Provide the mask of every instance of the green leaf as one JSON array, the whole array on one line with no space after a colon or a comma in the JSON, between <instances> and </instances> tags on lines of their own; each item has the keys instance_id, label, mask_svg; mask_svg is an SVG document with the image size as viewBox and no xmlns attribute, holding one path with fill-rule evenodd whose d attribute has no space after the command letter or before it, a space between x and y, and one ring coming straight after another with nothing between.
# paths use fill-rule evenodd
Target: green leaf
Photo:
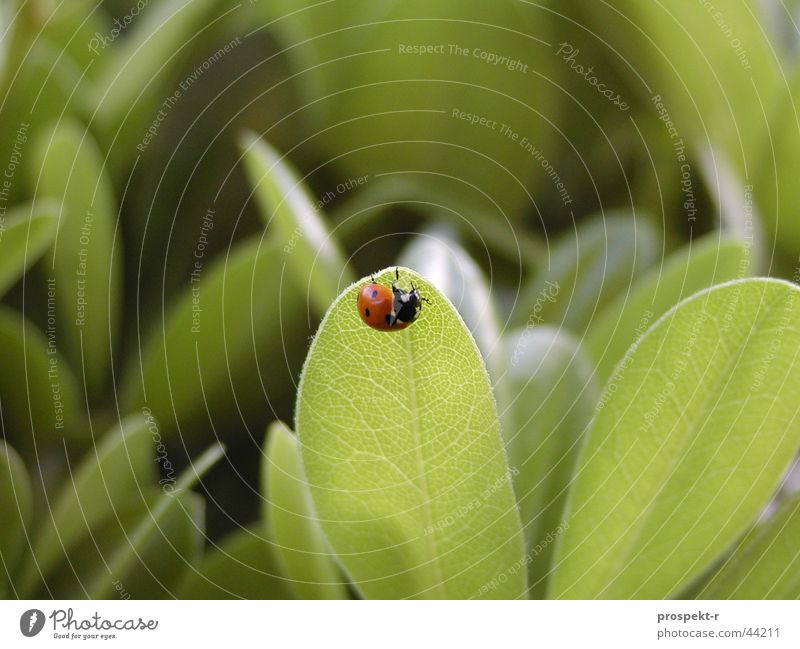
<instances>
[{"instance_id":1,"label":"green leaf","mask_svg":"<svg viewBox=\"0 0 800 649\"><path fill-rule=\"evenodd\" d=\"M124 390L124 402L132 409L145 404L154 412L162 425L165 436L181 431L185 435L208 428L209 418L228 422L241 418L243 412L264 411L292 389L292 368L286 368L283 359L300 355L307 342L303 320L307 306L282 286L281 258L277 244L263 244L258 236L235 245L226 256L216 259L207 269L201 266L186 292L167 315L165 322L154 331L135 365L141 364L141 372L130 372Z\"/></svg>"},{"instance_id":2,"label":"green leaf","mask_svg":"<svg viewBox=\"0 0 800 649\"><path fill-rule=\"evenodd\" d=\"M182 514L188 516L198 527L202 509L194 499L186 501L186 492L225 454L222 445L215 445L208 449L187 468L175 482L164 485L164 491L160 496L125 536L125 542L113 551L98 574L90 580L87 586L87 592L91 600L106 597L114 592L114 581L132 573L139 565L139 558L155 544L159 544L167 538L165 532L170 522L176 518L180 520Z\"/></svg>"},{"instance_id":3,"label":"green leaf","mask_svg":"<svg viewBox=\"0 0 800 649\"><path fill-rule=\"evenodd\" d=\"M275 542L275 550L294 591L300 599L348 599L347 591L330 549L317 520L307 483L303 471L297 439L282 423L276 422L269 427L264 470L268 503L270 528Z\"/></svg>"},{"instance_id":4,"label":"green leaf","mask_svg":"<svg viewBox=\"0 0 800 649\"><path fill-rule=\"evenodd\" d=\"M8 2L0 5L0 32L4 33L4 38L0 39L0 88L5 89L6 75L8 68L9 55L11 48L10 46L15 37L18 28L13 19L15 11L18 9L17 2Z\"/></svg>"},{"instance_id":5,"label":"green leaf","mask_svg":"<svg viewBox=\"0 0 800 649\"><path fill-rule=\"evenodd\" d=\"M198 565L202 561L205 538L205 523L206 501L201 495L187 491L174 496L174 504L165 515L149 542L143 544L134 552L138 555L120 578L131 595L137 599L175 598L186 570ZM135 528L129 528L135 533Z\"/></svg>"},{"instance_id":6,"label":"green leaf","mask_svg":"<svg viewBox=\"0 0 800 649\"><path fill-rule=\"evenodd\" d=\"M312 303L318 313L323 314L342 286L351 283L354 278L344 255L319 214L304 185L287 160L256 135L249 132L242 137L244 164L271 241L282 248L282 260L293 277L297 290Z\"/></svg>"},{"instance_id":7,"label":"green leaf","mask_svg":"<svg viewBox=\"0 0 800 649\"><path fill-rule=\"evenodd\" d=\"M126 165L130 164L129 158L153 121L171 109L170 105L161 106L163 102L181 88L177 86L164 93L164 84L175 77L176 71L185 60L195 41L201 41L204 32L212 22L208 16L216 0L164 0L149 5L135 16L130 13L132 20L123 37L99 53L98 57L101 67L96 92L97 114L105 123L106 130L114 138L113 155ZM204 62L196 61L195 66Z\"/></svg>"},{"instance_id":8,"label":"green leaf","mask_svg":"<svg viewBox=\"0 0 800 649\"><path fill-rule=\"evenodd\" d=\"M90 431L85 417L85 406L81 399L77 381L70 367L60 355L55 344L55 329L49 326L45 335L17 311L0 306L0 348L3 360L0 366L0 404L3 410L3 424L6 435L24 455L34 452L34 444L41 449L51 445L60 444L64 438L86 439Z\"/></svg>"},{"instance_id":9,"label":"green leaf","mask_svg":"<svg viewBox=\"0 0 800 649\"><path fill-rule=\"evenodd\" d=\"M546 322L568 327L576 332L583 332L592 322L597 313L616 296L629 288L637 276L651 265L658 253L658 239L646 217L618 212L607 212L588 217L574 231L563 234L552 246L548 263L543 263L542 270L519 301L513 319L519 324L537 325Z\"/></svg>"},{"instance_id":10,"label":"green leaf","mask_svg":"<svg viewBox=\"0 0 800 649\"><path fill-rule=\"evenodd\" d=\"M387 3L360 1L343 4L288 0L263 3L272 28L292 58L306 110L308 139L324 152L322 156L351 177L413 170L424 187L437 189L448 176L463 179L467 198L481 201L483 192L491 193L500 213L516 222L533 201L529 188L534 183L542 193L558 195L555 184L539 160L556 132L545 116L555 111L557 86L550 81L556 61L547 38L552 15L543 9L520 3L487 3L482 0L409 0ZM422 45L436 46L435 52L412 52L405 48Z\"/></svg>"},{"instance_id":11,"label":"green leaf","mask_svg":"<svg viewBox=\"0 0 800 649\"><path fill-rule=\"evenodd\" d=\"M487 282L480 267L459 244L451 229L440 226L433 226L422 231L405 250L398 261L401 265L411 268L437 287L456 307L475 340L492 377L497 379L505 370L505 361L501 339L499 321Z\"/></svg>"},{"instance_id":12,"label":"green leaf","mask_svg":"<svg viewBox=\"0 0 800 649\"><path fill-rule=\"evenodd\" d=\"M456 307L475 340L492 379L503 431L508 431L507 417L511 395L505 382L499 380L507 370L505 351L500 331L500 322L489 286L482 270L459 243L451 227L439 224L427 227L407 246L399 260L399 264L411 268L437 287Z\"/></svg>"},{"instance_id":13,"label":"green leaf","mask_svg":"<svg viewBox=\"0 0 800 649\"><path fill-rule=\"evenodd\" d=\"M54 282L56 318L60 345L73 367L80 368L90 395L96 395L107 388L110 376L111 351L117 342L120 317L122 274L122 260L116 228L118 211L112 186L107 176L104 159L89 133L78 123L68 120L59 122L58 126L38 140L35 155L37 162L37 193L58 198L62 203L57 235L50 254L45 258L44 271Z\"/></svg>"},{"instance_id":14,"label":"green leaf","mask_svg":"<svg viewBox=\"0 0 800 649\"><path fill-rule=\"evenodd\" d=\"M374 178L369 175L369 183L347 197L346 201L332 211L332 219L336 224L336 236L348 245L348 249L356 249L373 238L376 233L383 234L382 225L394 209L410 211L430 219L433 224L444 222L463 237L481 248L487 248L496 256L514 265L526 264L538 270L540 258L546 253L541 241L522 228L508 220L490 193L482 192L476 197L466 191L471 187L461 179L436 175L436 184L427 184L416 179L416 173L402 171Z\"/></svg>"},{"instance_id":15,"label":"green leaf","mask_svg":"<svg viewBox=\"0 0 800 649\"><path fill-rule=\"evenodd\" d=\"M232 533L211 551L207 553L201 565L196 569L189 569L179 593L180 599L293 599L290 584L282 573L274 554L274 545L253 529L242 529Z\"/></svg>"},{"instance_id":16,"label":"green leaf","mask_svg":"<svg viewBox=\"0 0 800 649\"><path fill-rule=\"evenodd\" d=\"M751 529L705 587L698 594L699 599L800 599L800 548L797 543L800 536L800 494L795 494L784 502L770 518Z\"/></svg>"},{"instance_id":17,"label":"green leaf","mask_svg":"<svg viewBox=\"0 0 800 649\"><path fill-rule=\"evenodd\" d=\"M760 211L769 234L767 250L772 244L796 265L797 251L800 246L800 187L792 171L800 142L800 125L795 107L800 99L800 68L795 67L789 79L787 94L776 100L768 113L769 132L761 141L760 154L753 163L754 187L763 188L757 195L761 207Z\"/></svg>"},{"instance_id":18,"label":"green leaf","mask_svg":"<svg viewBox=\"0 0 800 649\"><path fill-rule=\"evenodd\" d=\"M606 307L593 321L587 332L585 343L587 349L596 361L598 374L604 382L628 349L654 322L681 300L705 288L747 275L750 267L750 248L743 242L735 240L720 240L718 233L713 233L684 246L670 255L660 267L653 268L633 285L629 292L620 296Z\"/></svg>"},{"instance_id":19,"label":"green leaf","mask_svg":"<svg viewBox=\"0 0 800 649\"><path fill-rule=\"evenodd\" d=\"M598 390L592 379L592 366L582 353L578 342L565 332L551 327L542 326L513 332L509 336L509 371L504 383L513 397L511 405L510 429L507 434L510 461L525 534L530 598L541 599L545 595L555 541L565 529L566 521L564 511L567 493L572 482L579 448L592 416Z\"/></svg>"},{"instance_id":20,"label":"green leaf","mask_svg":"<svg viewBox=\"0 0 800 649\"><path fill-rule=\"evenodd\" d=\"M3 90L3 109L0 113L0 150L7 152L8 167L4 173L11 174L3 179L7 204L12 205L28 198L30 193L25 181L39 172L38 163L29 145L47 125L69 114L84 114L85 93L80 90L83 72L64 49L62 44L42 38L38 28L33 35L21 28L16 35L11 51L12 55L19 57L19 61L9 61L9 70L14 70L7 80L8 84Z\"/></svg>"},{"instance_id":21,"label":"green leaf","mask_svg":"<svg viewBox=\"0 0 800 649\"><path fill-rule=\"evenodd\" d=\"M28 473L19 455L4 440L0 440L0 512L3 512L3 523L0 527L0 596L5 596L8 588L7 575L15 572L20 554L25 546L26 534L32 515L32 488Z\"/></svg>"},{"instance_id":22,"label":"green leaf","mask_svg":"<svg viewBox=\"0 0 800 649\"><path fill-rule=\"evenodd\" d=\"M158 523L145 541L135 536L142 525L141 521L149 518L155 508L151 508L125 526L125 536L117 547L124 553L129 551L134 555L129 564L120 568L111 584L112 588L106 587L103 596L112 596L119 582L134 599L172 599L176 596L186 570L199 565L202 559L205 536L205 499L191 490L175 495ZM108 579L107 575L103 574L97 581ZM94 566L100 566L99 562L94 562Z\"/></svg>"},{"instance_id":23,"label":"green leaf","mask_svg":"<svg viewBox=\"0 0 800 649\"><path fill-rule=\"evenodd\" d=\"M36 585L46 578L63 556L109 518L129 499L131 495L149 487L155 476L153 450L158 432L154 421L138 414L124 420L105 435L97 446L91 450L76 468L67 475L66 482L48 508L34 537L30 556L21 574L20 585L22 592L31 596Z\"/></svg>"},{"instance_id":24,"label":"green leaf","mask_svg":"<svg viewBox=\"0 0 800 649\"><path fill-rule=\"evenodd\" d=\"M172 598L186 569L198 564L202 556L205 503L202 496L188 491L174 497L180 502L170 509L158 525L158 531L145 543L136 549L137 558L121 573L108 576L106 564L118 549L129 545L131 535L143 519L149 516L163 491L150 486L143 486L138 493L115 502L114 514L93 528L82 542L69 550L47 581L47 595L68 599L90 598L87 588L95 579L108 583L102 596L141 599Z\"/></svg>"},{"instance_id":25,"label":"green leaf","mask_svg":"<svg viewBox=\"0 0 800 649\"><path fill-rule=\"evenodd\" d=\"M0 299L11 286L18 281L52 244L56 233L58 206L48 201L41 201L34 205L19 205L8 212L4 219L0 217Z\"/></svg>"},{"instance_id":26,"label":"green leaf","mask_svg":"<svg viewBox=\"0 0 800 649\"><path fill-rule=\"evenodd\" d=\"M350 286L330 307L309 351L299 388L296 419L304 467L316 509L327 539L363 595L372 598L516 598L524 594L523 541L489 379L474 340L448 299L420 275L400 268L400 286L409 288L411 281L428 300L418 321L405 330L392 332L375 331L361 321L355 304L360 285ZM389 286L396 272L393 267L375 275L377 281Z\"/></svg>"},{"instance_id":27,"label":"green leaf","mask_svg":"<svg viewBox=\"0 0 800 649\"><path fill-rule=\"evenodd\" d=\"M759 274L765 268L767 241L765 236L763 216L755 200L755 185L744 183L741 174L737 174L723 153L696 144L699 165L702 172L707 191L716 204L719 213L718 224L725 236L741 241L747 258L743 265L747 272L740 273L739 278L749 275Z\"/></svg>"},{"instance_id":28,"label":"green leaf","mask_svg":"<svg viewBox=\"0 0 800 649\"><path fill-rule=\"evenodd\" d=\"M800 290L787 282L765 279L737 281L708 289L684 301L660 319L626 355L607 384L580 460L570 499L567 532L561 537L551 595L557 598L664 598L676 593L724 552L755 518L775 490L797 450L800 439L795 399L800 387L800 329Z\"/></svg>"},{"instance_id":29,"label":"green leaf","mask_svg":"<svg viewBox=\"0 0 800 649\"><path fill-rule=\"evenodd\" d=\"M784 82L772 41L762 25L759 1L707 3L694 0L674 0L668 3L644 3L637 0L615 0L610 3L588 3L581 6L589 12L588 18L598 31L598 37L624 61L636 60L639 83L653 107L653 116L661 118L651 98L660 97L677 132L671 143L708 140L724 149L738 169L756 168L751 158L767 132L764 111Z\"/></svg>"},{"instance_id":30,"label":"green leaf","mask_svg":"<svg viewBox=\"0 0 800 649\"><path fill-rule=\"evenodd\" d=\"M28 12L26 30L19 35L25 37L28 43L38 40L44 40L50 43L63 55L68 55L76 68L88 78L93 78L99 68L96 59L98 55L90 46L98 33L110 36L111 24L105 7L91 0L74 0L69 3L48 3L44 2L26 3ZM81 87L77 93L88 93L87 87ZM23 52L17 56L24 56Z\"/></svg>"}]
</instances>

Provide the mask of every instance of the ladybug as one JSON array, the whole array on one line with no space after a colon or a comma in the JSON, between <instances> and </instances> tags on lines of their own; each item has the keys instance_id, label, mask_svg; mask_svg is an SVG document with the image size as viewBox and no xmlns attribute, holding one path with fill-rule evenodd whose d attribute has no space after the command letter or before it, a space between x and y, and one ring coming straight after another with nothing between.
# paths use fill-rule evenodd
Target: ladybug
<instances>
[{"instance_id":1,"label":"ladybug","mask_svg":"<svg viewBox=\"0 0 800 649\"><path fill-rule=\"evenodd\" d=\"M363 322L375 329L382 331L394 331L404 329L417 320L422 308L422 302L429 302L426 298L421 297L418 290L412 284L410 292L399 288L394 281L390 288L377 283L373 277L372 282L363 286L359 292L357 303L359 314ZM395 269L396 279L399 279L399 270Z\"/></svg>"}]
</instances>

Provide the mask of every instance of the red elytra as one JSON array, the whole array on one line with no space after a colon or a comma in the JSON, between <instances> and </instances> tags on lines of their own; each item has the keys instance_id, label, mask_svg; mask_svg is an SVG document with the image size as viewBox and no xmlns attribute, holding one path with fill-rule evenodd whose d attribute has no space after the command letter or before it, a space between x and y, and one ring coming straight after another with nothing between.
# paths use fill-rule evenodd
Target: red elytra
<instances>
[{"instance_id":1,"label":"red elytra","mask_svg":"<svg viewBox=\"0 0 800 649\"><path fill-rule=\"evenodd\" d=\"M401 330L408 327L410 323L393 319L394 297L393 291L388 287L372 282L363 286L359 292L358 299L358 311L363 322L375 329L383 331L390 331Z\"/></svg>"}]
</instances>

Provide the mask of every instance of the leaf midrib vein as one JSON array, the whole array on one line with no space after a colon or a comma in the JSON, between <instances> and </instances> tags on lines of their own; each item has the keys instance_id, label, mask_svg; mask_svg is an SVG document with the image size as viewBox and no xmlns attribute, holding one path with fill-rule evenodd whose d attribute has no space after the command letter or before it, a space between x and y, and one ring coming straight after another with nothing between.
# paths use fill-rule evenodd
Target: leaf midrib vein
<instances>
[{"instance_id":1,"label":"leaf midrib vein","mask_svg":"<svg viewBox=\"0 0 800 649\"><path fill-rule=\"evenodd\" d=\"M412 428L414 441L416 466L420 491L422 495L422 505L426 521L426 529L433 529L433 518L431 509L429 488L425 468L425 462L422 454L421 435L417 402L417 388L414 373L413 353L409 333L404 331L403 335L406 351L406 374L409 390L409 408L412 414ZM436 582L435 588L441 592L442 596L446 598L446 589L440 564L435 532L426 535L431 561L434 567Z\"/></svg>"}]
</instances>

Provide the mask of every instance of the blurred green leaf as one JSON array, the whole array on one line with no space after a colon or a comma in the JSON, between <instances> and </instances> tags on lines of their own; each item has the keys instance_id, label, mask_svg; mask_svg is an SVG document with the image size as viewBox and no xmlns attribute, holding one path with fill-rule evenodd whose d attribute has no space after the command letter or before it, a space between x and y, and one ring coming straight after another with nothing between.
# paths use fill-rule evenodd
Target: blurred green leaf
<instances>
[{"instance_id":1,"label":"blurred green leaf","mask_svg":"<svg viewBox=\"0 0 800 649\"><path fill-rule=\"evenodd\" d=\"M597 396L597 388L592 379L592 367L581 351L578 342L567 333L551 327L541 326L509 333L508 350L510 357L506 382L513 399L511 405L511 430L507 432L509 456L526 542L529 589L529 597L536 599L544 598L551 568L554 542L564 531L567 524L564 511L567 493L572 482L579 448L592 416Z\"/></svg>"},{"instance_id":2,"label":"blurred green leaf","mask_svg":"<svg viewBox=\"0 0 800 649\"><path fill-rule=\"evenodd\" d=\"M795 600L800 598L800 521L800 494L795 494L782 503L778 511L765 521L753 527L741 541L707 585L698 594L699 599L740 599L744 600L781 599Z\"/></svg>"},{"instance_id":3,"label":"blurred green leaf","mask_svg":"<svg viewBox=\"0 0 800 649\"><path fill-rule=\"evenodd\" d=\"M454 305L475 339L491 376L496 379L506 370L498 318L490 292L490 288L479 266L460 245L450 228L434 226L423 230L404 251L399 260L400 265L411 268L437 287Z\"/></svg>"},{"instance_id":4,"label":"blurred green leaf","mask_svg":"<svg viewBox=\"0 0 800 649\"><path fill-rule=\"evenodd\" d=\"M555 108L557 86L549 81L554 63L548 29L553 15L541 7L519 3L487 3L482 0L409 0L384 4L363 0L344 3L320 3L313 0L279 0L263 4L271 27L294 60L311 143L345 174L356 176L415 170L414 181L435 189L446 175L464 180L468 197L479 200L482 190L490 194L510 220L519 222L524 207L533 203L529 185L540 187L542 192L555 192L554 183L536 158L555 135L547 117ZM425 44L438 48L428 51L411 49Z\"/></svg>"},{"instance_id":5,"label":"blurred green leaf","mask_svg":"<svg viewBox=\"0 0 800 649\"><path fill-rule=\"evenodd\" d=\"M196 569L190 569L178 595L183 599L293 599L288 580L282 574L277 561L273 555L273 544L262 537L253 529L242 529L232 533L211 551L207 553L201 565Z\"/></svg>"},{"instance_id":6,"label":"blurred green leaf","mask_svg":"<svg viewBox=\"0 0 800 649\"><path fill-rule=\"evenodd\" d=\"M205 503L201 496L188 491L174 497L180 503L170 509L158 526L158 533L152 535L149 541L137 549L137 557L122 574L108 575L106 565L109 558L120 548L130 544L130 538L137 525L148 516L163 491L143 484L139 493L129 497L118 498L114 505L114 514L91 529L83 542L70 549L46 582L48 595L69 599L89 598L88 586L96 579L108 582L103 598L115 597L141 599L171 598L175 596L178 584L187 567L197 565L202 556Z\"/></svg>"},{"instance_id":7,"label":"blurred green leaf","mask_svg":"<svg viewBox=\"0 0 800 649\"><path fill-rule=\"evenodd\" d=\"M102 4L92 0L72 0L68 2L53 3L46 1L28 2L23 11L28 10L27 30L22 34L28 43L37 40L43 40L50 43L61 52L62 56L68 56L78 70L90 79L96 76L100 66L96 65L97 54L91 47L93 38L100 34L110 38L113 27L109 27L109 18ZM88 92L85 86L77 91Z\"/></svg>"},{"instance_id":8,"label":"blurred green leaf","mask_svg":"<svg viewBox=\"0 0 800 649\"><path fill-rule=\"evenodd\" d=\"M284 424L277 422L271 425L268 431L266 454L263 468L269 512L269 526L275 542L275 551L290 582L290 586L300 599L348 599L347 591L333 555L316 518L306 480L303 472L297 439Z\"/></svg>"},{"instance_id":9,"label":"blurred green leaf","mask_svg":"<svg viewBox=\"0 0 800 649\"><path fill-rule=\"evenodd\" d=\"M160 598L171 599L176 597L185 572L201 563L206 538L205 531L205 521L206 501L201 495L187 491L174 496L175 503L164 516L163 522L158 524L158 529L149 542L142 544L141 549L135 551L137 556L121 580L135 599L147 599Z\"/></svg>"},{"instance_id":10,"label":"blurred green leaf","mask_svg":"<svg viewBox=\"0 0 800 649\"><path fill-rule=\"evenodd\" d=\"M353 250L369 239L372 228L380 230L381 225L390 215L391 210L399 208L418 213L436 223L444 222L458 231L462 238L513 264L523 264L534 269L539 268L539 258L544 254L544 245L529 232L510 220L490 194L479 192L479 196L470 196L467 191L471 187L458 178L434 174L437 182L429 184L412 179L418 172L409 171L369 178L368 184L348 196L347 200L332 211L332 219L336 224L335 234Z\"/></svg>"},{"instance_id":11,"label":"blurred green leaf","mask_svg":"<svg viewBox=\"0 0 800 649\"><path fill-rule=\"evenodd\" d=\"M797 425L796 396L800 388L800 331L796 327L800 314L800 289L786 282L765 279L736 281L709 289L686 300L662 317L623 358L606 387L581 457L569 502L569 527L561 537L550 595L556 598L663 598L674 594L705 569L747 528L774 492L798 448L800 430Z\"/></svg>"},{"instance_id":12,"label":"blurred green leaf","mask_svg":"<svg viewBox=\"0 0 800 649\"><path fill-rule=\"evenodd\" d=\"M118 211L112 186L107 176L104 159L89 133L78 123L67 120L39 139L36 146L37 172L37 193L63 200L56 238L50 254L45 259L45 271L55 282L56 318L59 336L65 354L74 368L80 368L90 395L97 395L108 386L112 350L117 341L120 318L122 275L122 258L116 228Z\"/></svg>"},{"instance_id":13,"label":"blurred green leaf","mask_svg":"<svg viewBox=\"0 0 800 649\"><path fill-rule=\"evenodd\" d=\"M0 88L5 88L6 75L11 47L17 27L14 21L14 15L17 9L17 1L13 0L0 5L0 31L4 36L0 41Z\"/></svg>"},{"instance_id":14,"label":"blurred green leaf","mask_svg":"<svg viewBox=\"0 0 800 649\"><path fill-rule=\"evenodd\" d=\"M657 96L663 101L678 133L674 140L688 143L695 139L722 146L737 169L749 169L754 161L744 158L756 151L765 133L764 106L769 106L781 81L780 67L768 35L761 23L761 7L758 0L699 2L695 0L674 0L669 3L644 3L637 0L615 0L607 3L587 3L582 6L604 45L618 52L622 61L636 61L636 72L640 77L639 85L648 101ZM653 108L654 117L660 117Z\"/></svg>"},{"instance_id":15,"label":"blurred green leaf","mask_svg":"<svg viewBox=\"0 0 800 649\"><path fill-rule=\"evenodd\" d=\"M0 348L3 360L0 369L0 404L3 410L3 424L5 435L25 456L35 447L42 449L50 445L57 445L65 438L87 439L89 431L85 415L85 406L81 398L76 377L55 346L55 330L48 328L45 335L17 311L0 306Z\"/></svg>"},{"instance_id":16,"label":"blurred green leaf","mask_svg":"<svg viewBox=\"0 0 800 649\"><path fill-rule=\"evenodd\" d=\"M597 362L597 372L602 381L608 380L616 365L631 345L635 343L653 323L680 301L705 288L734 279L740 279L749 274L750 263L750 248L741 241L720 239L719 233L712 233L684 246L670 255L659 267L655 267L635 283L628 293L619 296L604 308L593 321L584 340L587 350Z\"/></svg>"},{"instance_id":17,"label":"blurred green leaf","mask_svg":"<svg viewBox=\"0 0 800 649\"><path fill-rule=\"evenodd\" d=\"M287 161L254 133L245 133L241 145L245 165L270 241L283 249L283 261L288 269L301 296L307 296L317 313L322 316L342 286L352 283L355 279L337 242L331 236L302 182Z\"/></svg>"},{"instance_id":18,"label":"blurred green leaf","mask_svg":"<svg viewBox=\"0 0 800 649\"><path fill-rule=\"evenodd\" d=\"M797 252L800 247L800 189L794 173L800 141L800 126L796 107L800 98L800 68L795 68L788 81L789 91L782 101L777 101L768 113L769 133L764 138L752 164L753 186L758 189L756 196L761 206L760 212L770 235L767 241L767 252L773 246L788 256L793 266L797 265Z\"/></svg>"},{"instance_id":19,"label":"blurred green leaf","mask_svg":"<svg viewBox=\"0 0 800 649\"><path fill-rule=\"evenodd\" d=\"M274 401L294 390L292 368L279 365L303 350L307 343L302 316L307 308L289 288L283 287L282 262L277 244L264 244L258 236L233 245L226 256L214 260L207 269L200 264L187 290L168 313L164 323L154 331L133 368L124 387L124 401L132 408L146 404L157 415L166 436L179 432L189 436L207 426L209 418L228 422L239 419L252 410L267 412Z\"/></svg>"},{"instance_id":20,"label":"blurred green leaf","mask_svg":"<svg viewBox=\"0 0 800 649\"><path fill-rule=\"evenodd\" d=\"M62 45L42 38L32 43L26 38L27 31L21 29L10 53L20 58L9 62L9 69L14 71L9 77L2 93L4 97L0 114L0 151L5 151L4 197L9 205L29 198L29 188L26 181L39 171L38 162L30 150L29 143L49 124L67 114L85 115L85 93L76 90L81 84L83 73L68 54L63 51Z\"/></svg>"},{"instance_id":21,"label":"blurred green leaf","mask_svg":"<svg viewBox=\"0 0 800 649\"><path fill-rule=\"evenodd\" d=\"M545 322L567 327L577 333L581 333L592 324L597 313L616 296L629 289L635 279L653 263L658 253L658 238L646 217L629 213L607 211L587 218L578 225L576 230L564 233L553 245L549 257L549 263L543 263L541 270L517 304L512 318L518 325L536 325Z\"/></svg>"},{"instance_id":22,"label":"blurred green leaf","mask_svg":"<svg viewBox=\"0 0 800 649\"><path fill-rule=\"evenodd\" d=\"M172 524L180 526L182 515L187 516L194 525L195 530L202 529L202 501L186 493L224 454L223 446L215 445L210 448L198 458L182 473L174 484L169 483L163 487L164 491L135 525L131 526L125 535L125 541L108 556L104 566L88 583L87 591L91 600L106 597L114 592L114 580L121 579L138 569L139 559L147 550L167 539L167 531ZM169 572L176 581L186 567L173 563ZM188 528L183 527L184 541L188 535L188 545L195 546L196 535Z\"/></svg>"},{"instance_id":23,"label":"blurred green leaf","mask_svg":"<svg viewBox=\"0 0 800 649\"><path fill-rule=\"evenodd\" d=\"M177 70L195 50L197 42L202 42L204 31L213 23L210 12L217 2L213 0L163 0L148 5L136 15L130 12L131 20L122 38L100 51L98 57L101 68L96 89L97 114L115 145L110 149L115 160L129 166L131 157L136 155L136 142L146 135L147 127L163 113L162 103L180 89L179 85L164 93L164 84L175 76ZM199 65L204 62L199 60L194 65Z\"/></svg>"},{"instance_id":24,"label":"blurred green leaf","mask_svg":"<svg viewBox=\"0 0 800 649\"><path fill-rule=\"evenodd\" d=\"M32 515L32 487L28 473L19 455L4 440L0 440L0 512L3 512L3 523L0 527L0 597L7 597L9 584L6 576L15 572L20 554L25 546L26 534ZM15 588L12 581L11 587Z\"/></svg>"},{"instance_id":25,"label":"blurred green leaf","mask_svg":"<svg viewBox=\"0 0 800 649\"><path fill-rule=\"evenodd\" d=\"M767 242L765 237L763 217L758 206L755 202L757 196L754 185L745 183L731 166L725 156L720 152L698 146L699 161L708 193L717 205L719 216L716 224L725 236L741 241L748 258L743 262L744 272L740 273L739 277L759 274L766 270Z\"/></svg>"},{"instance_id":26,"label":"blurred green leaf","mask_svg":"<svg viewBox=\"0 0 800 649\"><path fill-rule=\"evenodd\" d=\"M0 299L11 286L20 279L51 245L55 237L57 224L58 205L48 201L41 201L33 205L19 205L8 212L4 220L0 220Z\"/></svg>"},{"instance_id":27,"label":"blurred green leaf","mask_svg":"<svg viewBox=\"0 0 800 649\"><path fill-rule=\"evenodd\" d=\"M38 583L44 580L64 555L113 515L134 494L148 488L155 477L153 458L154 440L149 427L153 422L140 415L134 415L122 421L105 435L99 443L68 476L66 483L48 506L49 511L44 515L33 539L32 548L19 580L21 591L30 597Z\"/></svg>"},{"instance_id":28,"label":"blurred green leaf","mask_svg":"<svg viewBox=\"0 0 800 649\"><path fill-rule=\"evenodd\" d=\"M26 183L33 171L38 172L35 156L29 155L29 141L50 121L59 117L63 112L76 110L75 103L77 99L71 96L72 91L79 82L80 74L70 59L45 41L37 41L32 44L26 43L21 47L25 57L16 64L10 62L9 68L15 71L10 75L4 91L3 109L0 113L0 151L4 151L3 190L4 197L9 205L29 198L29 188Z\"/></svg>"},{"instance_id":29,"label":"blurred green leaf","mask_svg":"<svg viewBox=\"0 0 800 649\"><path fill-rule=\"evenodd\" d=\"M412 281L428 300L418 321L402 332L377 331L362 323L355 304L360 285L350 286L328 310L308 354L297 398L297 427L305 472L319 519L330 544L360 590L369 598L515 598L524 593L523 541L489 379L474 340L448 299L425 279L406 269L400 269L400 285L407 288ZM387 286L394 278L394 267L374 276Z\"/></svg>"}]
</instances>

